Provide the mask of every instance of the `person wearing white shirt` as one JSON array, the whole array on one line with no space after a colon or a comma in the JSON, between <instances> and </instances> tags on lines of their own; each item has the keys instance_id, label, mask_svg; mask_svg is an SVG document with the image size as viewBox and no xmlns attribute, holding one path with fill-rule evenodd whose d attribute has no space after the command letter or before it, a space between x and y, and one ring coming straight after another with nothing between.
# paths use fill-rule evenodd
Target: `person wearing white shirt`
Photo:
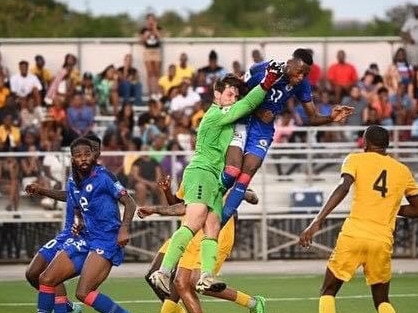
<instances>
[{"instance_id":1,"label":"person wearing white shirt","mask_svg":"<svg viewBox=\"0 0 418 313\"><path fill-rule=\"evenodd\" d=\"M194 106L197 102L202 101L200 95L192 89L188 80L184 80L180 86L180 90L179 94L172 99L170 105L170 109L171 113L175 116L176 114L180 113L180 115L184 114L188 116L192 116Z\"/></svg>"},{"instance_id":2,"label":"person wearing white shirt","mask_svg":"<svg viewBox=\"0 0 418 313\"><path fill-rule=\"evenodd\" d=\"M409 63L413 65L418 65L418 4L413 7L413 14L408 18L407 18L402 27L400 35L406 44L407 55Z\"/></svg>"},{"instance_id":3,"label":"person wearing white shirt","mask_svg":"<svg viewBox=\"0 0 418 313\"><path fill-rule=\"evenodd\" d=\"M40 91L42 90L42 85L38 78L34 74L29 73L28 68L29 70L29 65L27 61L19 61L19 73L12 75L10 79L10 86L11 92L15 94L19 98L26 98L30 96L34 97L35 105L40 105L41 103Z\"/></svg>"}]
</instances>

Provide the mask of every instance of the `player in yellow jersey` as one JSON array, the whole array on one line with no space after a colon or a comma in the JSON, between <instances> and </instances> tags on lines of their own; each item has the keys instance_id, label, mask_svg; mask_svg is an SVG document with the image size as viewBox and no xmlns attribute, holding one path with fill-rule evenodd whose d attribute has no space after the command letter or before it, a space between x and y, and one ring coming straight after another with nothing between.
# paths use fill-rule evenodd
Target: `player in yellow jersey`
<instances>
[{"instance_id":1,"label":"player in yellow jersey","mask_svg":"<svg viewBox=\"0 0 418 313\"><path fill-rule=\"evenodd\" d=\"M177 313L184 312L181 306L177 303L181 297L189 313L203 312L194 289L194 286L200 276L200 242L205 237L201 229L194 237L187 247L177 266L175 280L170 282L175 285L170 287L171 292L168 297L160 290L156 288L150 282L150 285L158 296L163 302L161 313ZM159 181L159 185L164 192L170 206L164 206L142 207L138 209L138 216L143 217L153 214L181 216L185 214L185 206L181 199L183 198L183 189L181 184L175 196L171 194L170 181L168 176ZM227 288L221 292L213 292L207 291L203 294L231 301L250 309L250 312L259 313L264 313L265 301L263 297L257 296L251 296L239 291L229 288ZM233 247L234 241L236 217L232 217L222 229L219 235L219 248L214 272L218 273L223 263L230 254ZM160 264L164 255L170 239L168 239L160 249L153 261L150 269L146 276L147 283L149 281L149 276ZM250 190L246 193L246 201L253 204L257 203L258 199L255 193Z\"/></svg>"},{"instance_id":2,"label":"player in yellow jersey","mask_svg":"<svg viewBox=\"0 0 418 313\"><path fill-rule=\"evenodd\" d=\"M389 288L391 277L391 259L393 244L393 235L396 219L404 195L411 205L402 209L402 214L412 216L412 208L418 208L418 188L410 170L403 164L386 154L386 150L389 144L389 132L376 124L367 128L364 134L364 152L349 154L344 161L341 170L341 181L331 195L321 210L310 224L300 235L300 245L308 248L315 233L320 229L325 219L332 211L347 195L351 186L355 186L349 215L346 219L339 234L335 248L329 259L319 301L319 313L336 313L335 297L344 282L349 281L355 274L357 268L363 265L363 270L367 283L371 288L375 308L380 313L394 313L395 310L389 301Z\"/></svg>"}]
</instances>

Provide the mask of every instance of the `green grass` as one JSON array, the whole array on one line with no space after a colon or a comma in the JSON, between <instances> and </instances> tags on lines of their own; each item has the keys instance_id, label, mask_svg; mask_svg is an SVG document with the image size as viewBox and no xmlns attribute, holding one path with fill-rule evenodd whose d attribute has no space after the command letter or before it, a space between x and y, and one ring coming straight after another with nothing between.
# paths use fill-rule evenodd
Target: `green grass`
<instances>
[{"instance_id":1,"label":"green grass","mask_svg":"<svg viewBox=\"0 0 418 313\"><path fill-rule=\"evenodd\" d=\"M229 285L254 295L264 295L267 299L266 313L312 313L317 312L318 292L323 277L318 275L306 276L266 275L236 275L222 277ZM139 312L154 313L159 312L160 304L142 279L134 278L108 279L103 285L100 290L123 304L126 309L133 313ZM0 282L0 313L23 313L36 311L36 293L26 282L20 281ZM363 277L359 277L344 285L337 299L337 313L351 313L355 312L368 313L375 313L372 302L369 289L365 284ZM418 313L418 274L404 274L394 276L391 285L391 300L398 312L405 313ZM231 303L221 302L209 297L202 297L205 312L216 313L216 312L231 313L248 312L248 310ZM67 283L69 294L73 298L76 279ZM84 313L95 311L89 308L85 308Z\"/></svg>"}]
</instances>

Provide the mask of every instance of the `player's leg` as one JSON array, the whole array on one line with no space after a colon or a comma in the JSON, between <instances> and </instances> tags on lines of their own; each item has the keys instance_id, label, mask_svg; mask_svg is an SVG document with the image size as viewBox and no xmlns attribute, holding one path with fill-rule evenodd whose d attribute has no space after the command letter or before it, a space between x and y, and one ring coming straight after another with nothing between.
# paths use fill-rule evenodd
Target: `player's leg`
<instances>
[{"instance_id":1,"label":"player's leg","mask_svg":"<svg viewBox=\"0 0 418 313\"><path fill-rule=\"evenodd\" d=\"M27 281L28 281L30 285L36 289L40 288L39 287L39 277L42 272L46 269L49 263L43 256L43 255L39 252L35 254L26 270L25 275Z\"/></svg>"},{"instance_id":2,"label":"player's leg","mask_svg":"<svg viewBox=\"0 0 418 313\"><path fill-rule=\"evenodd\" d=\"M65 251L60 251L39 277L38 309L38 312L42 313L46 313L54 311L58 313L63 312L67 312L66 303L67 302L61 301L58 310L54 303L61 300L55 298L56 286L68 279L76 275L76 269L73 262Z\"/></svg>"},{"instance_id":3,"label":"player's leg","mask_svg":"<svg viewBox=\"0 0 418 313\"><path fill-rule=\"evenodd\" d=\"M95 252L91 251L88 255L84 263L76 289L76 296L79 300L95 309L96 311L101 312L125 313L127 311L117 304L108 296L97 291L97 289L108 276L112 267L112 262Z\"/></svg>"},{"instance_id":4,"label":"player's leg","mask_svg":"<svg viewBox=\"0 0 418 313\"><path fill-rule=\"evenodd\" d=\"M336 313L335 301L335 297L342 285L343 281L335 277L335 276L328 267L326 271L323 283L320 294L319 305L319 313Z\"/></svg>"},{"instance_id":5,"label":"player's leg","mask_svg":"<svg viewBox=\"0 0 418 313\"><path fill-rule=\"evenodd\" d=\"M181 298L186 309L188 313L203 313L201 305L198 297L194 289L195 284L191 284L191 276L192 270L187 268L182 267L178 267L174 282L176 290ZM198 279L196 279L195 283L196 283Z\"/></svg>"},{"instance_id":6,"label":"player's leg","mask_svg":"<svg viewBox=\"0 0 418 313\"><path fill-rule=\"evenodd\" d=\"M153 284L152 283L150 277L153 272L157 271L160 267L168 246L169 244L169 240L167 240L161 247L155 256L151 263L150 267L147 272L145 276L145 279L148 284L152 289L157 296L163 303L166 298L166 294L163 291Z\"/></svg>"},{"instance_id":7,"label":"player's leg","mask_svg":"<svg viewBox=\"0 0 418 313\"><path fill-rule=\"evenodd\" d=\"M390 303L389 300L389 296L390 282L386 282L388 283L380 283L372 285L371 288L374 304L375 307L378 312L379 313L394 313L396 312L394 308Z\"/></svg>"}]
</instances>

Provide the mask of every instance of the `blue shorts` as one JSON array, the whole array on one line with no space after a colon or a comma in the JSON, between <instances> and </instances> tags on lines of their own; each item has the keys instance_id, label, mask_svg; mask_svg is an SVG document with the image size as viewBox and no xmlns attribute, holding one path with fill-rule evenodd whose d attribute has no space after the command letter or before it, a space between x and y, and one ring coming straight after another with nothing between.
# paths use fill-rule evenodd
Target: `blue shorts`
<instances>
[{"instance_id":1,"label":"blue shorts","mask_svg":"<svg viewBox=\"0 0 418 313\"><path fill-rule=\"evenodd\" d=\"M38 252L49 264L55 256L59 251L63 249L63 246L67 240L73 240L77 237L72 236L72 234L65 231L60 232L55 238L49 241L40 248Z\"/></svg>"},{"instance_id":2,"label":"blue shorts","mask_svg":"<svg viewBox=\"0 0 418 313\"><path fill-rule=\"evenodd\" d=\"M273 139L274 131L274 127L268 127L268 125L261 122L255 122L254 119L247 125L247 133L246 142L244 150L244 154L249 154L254 155L263 160L267 154L268 150L272 143Z\"/></svg>"},{"instance_id":3,"label":"blue shorts","mask_svg":"<svg viewBox=\"0 0 418 313\"><path fill-rule=\"evenodd\" d=\"M69 238L63 245L62 250L66 252L73 264L75 269L75 273L78 275L80 274L86 258L89 252L88 246L85 240L80 237L78 238Z\"/></svg>"}]
</instances>

